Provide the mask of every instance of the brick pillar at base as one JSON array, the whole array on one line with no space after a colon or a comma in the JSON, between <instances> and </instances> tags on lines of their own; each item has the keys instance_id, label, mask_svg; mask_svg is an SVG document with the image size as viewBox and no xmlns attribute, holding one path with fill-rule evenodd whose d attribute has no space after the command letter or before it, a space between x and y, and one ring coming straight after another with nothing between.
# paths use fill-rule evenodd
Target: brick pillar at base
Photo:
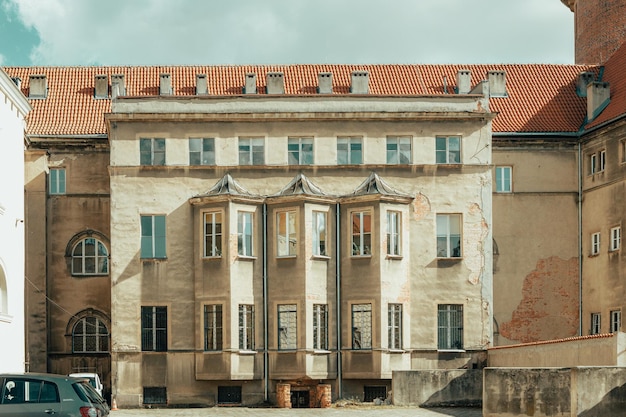
<instances>
[{"instance_id":1,"label":"brick pillar at base","mask_svg":"<svg viewBox=\"0 0 626 417\"><path fill-rule=\"evenodd\" d=\"M278 383L276 387L277 406L280 408L291 408L291 395L290 384Z\"/></svg>"},{"instance_id":2,"label":"brick pillar at base","mask_svg":"<svg viewBox=\"0 0 626 417\"><path fill-rule=\"evenodd\" d=\"M321 384L317 386L317 391L316 395L318 402L320 408L331 408L332 399L331 384Z\"/></svg>"}]
</instances>

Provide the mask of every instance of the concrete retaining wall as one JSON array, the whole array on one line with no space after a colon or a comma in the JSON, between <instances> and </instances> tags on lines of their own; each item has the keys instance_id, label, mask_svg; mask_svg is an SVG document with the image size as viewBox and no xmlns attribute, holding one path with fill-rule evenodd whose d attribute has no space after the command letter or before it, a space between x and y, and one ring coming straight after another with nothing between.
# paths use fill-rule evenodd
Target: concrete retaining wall
<instances>
[{"instance_id":1,"label":"concrete retaining wall","mask_svg":"<svg viewBox=\"0 0 626 417\"><path fill-rule=\"evenodd\" d=\"M479 406L482 402L482 370L475 369L461 370L428 370L394 371L392 377L392 392L394 405L405 406L435 407L440 406Z\"/></svg>"}]
</instances>

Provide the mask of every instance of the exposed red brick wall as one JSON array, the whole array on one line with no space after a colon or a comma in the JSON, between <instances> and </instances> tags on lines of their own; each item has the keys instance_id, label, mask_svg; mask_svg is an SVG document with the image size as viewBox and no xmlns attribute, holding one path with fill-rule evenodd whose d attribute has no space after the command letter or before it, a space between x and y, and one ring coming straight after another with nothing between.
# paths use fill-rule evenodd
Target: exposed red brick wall
<instances>
[{"instance_id":1,"label":"exposed red brick wall","mask_svg":"<svg viewBox=\"0 0 626 417\"><path fill-rule=\"evenodd\" d=\"M626 0L577 0L575 8L575 59L577 64L602 64L613 54L626 39Z\"/></svg>"},{"instance_id":2,"label":"exposed red brick wall","mask_svg":"<svg viewBox=\"0 0 626 417\"><path fill-rule=\"evenodd\" d=\"M513 313L511 321L505 322L500 325L500 334L508 339L524 343L566 338L577 335L578 331L578 304L579 300L578 277L578 263L575 257L565 261L557 256L537 261L536 269L526 276L524 282L522 290L522 300Z\"/></svg>"},{"instance_id":3,"label":"exposed red brick wall","mask_svg":"<svg viewBox=\"0 0 626 417\"><path fill-rule=\"evenodd\" d=\"M291 408L291 388L290 384L278 383L276 386L277 406L280 408Z\"/></svg>"},{"instance_id":4,"label":"exposed red brick wall","mask_svg":"<svg viewBox=\"0 0 626 417\"><path fill-rule=\"evenodd\" d=\"M316 393L317 399L317 403L320 408L327 408L331 407L332 399L331 384L321 384L317 386Z\"/></svg>"}]
</instances>

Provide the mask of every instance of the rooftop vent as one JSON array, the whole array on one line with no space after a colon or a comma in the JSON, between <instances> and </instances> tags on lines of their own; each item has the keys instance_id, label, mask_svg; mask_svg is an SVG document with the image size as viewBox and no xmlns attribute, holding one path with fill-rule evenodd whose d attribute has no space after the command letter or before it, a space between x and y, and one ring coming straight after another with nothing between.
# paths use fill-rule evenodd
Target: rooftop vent
<instances>
[{"instance_id":1,"label":"rooftop vent","mask_svg":"<svg viewBox=\"0 0 626 417\"><path fill-rule=\"evenodd\" d=\"M610 86L608 82L590 82L587 87L587 117L588 121L591 121L597 117L608 104L610 100Z\"/></svg>"},{"instance_id":2,"label":"rooftop vent","mask_svg":"<svg viewBox=\"0 0 626 417\"><path fill-rule=\"evenodd\" d=\"M21 78L17 77L13 77L11 78L13 82L17 87L19 90L21 87Z\"/></svg>"},{"instance_id":3,"label":"rooftop vent","mask_svg":"<svg viewBox=\"0 0 626 417\"><path fill-rule=\"evenodd\" d=\"M493 71L489 71L487 75L488 76L490 95L492 97L507 97L506 86L506 71Z\"/></svg>"},{"instance_id":4,"label":"rooftop vent","mask_svg":"<svg viewBox=\"0 0 626 417\"><path fill-rule=\"evenodd\" d=\"M268 72L266 76L266 94L285 94L284 81L284 76L283 72Z\"/></svg>"},{"instance_id":5,"label":"rooftop vent","mask_svg":"<svg viewBox=\"0 0 626 417\"><path fill-rule=\"evenodd\" d=\"M318 74L318 94L332 94L333 90L332 83L332 72L322 72Z\"/></svg>"},{"instance_id":6,"label":"rooftop vent","mask_svg":"<svg viewBox=\"0 0 626 417\"><path fill-rule=\"evenodd\" d=\"M172 95L173 91L172 88L172 84L171 75L166 73L164 73L160 74L159 90L159 94L162 95Z\"/></svg>"},{"instance_id":7,"label":"rooftop vent","mask_svg":"<svg viewBox=\"0 0 626 417\"><path fill-rule=\"evenodd\" d=\"M101 99L108 98L109 94L108 75L106 74L99 74L95 76L95 84L94 97L97 99Z\"/></svg>"},{"instance_id":8,"label":"rooftop vent","mask_svg":"<svg viewBox=\"0 0 626 417\"><path fill-rule=\"evenodd\" d=\"M256 94L257 92L257 88L256 83L257 77L255 73L247 73L245 77L245 83L243 93L246 94Z\"/></svg>"},{"instance_id":9,"label":"rooftop vent","mask_svg":"<svg viewBox=\"0 0 626 417\"><path fill-rule=\"evenodd\" d=\"M47 83L47 79L46 75L31 75L29 78L29 98L35 98L42 99L47 97L48 90Z\"/></svg>"},{"instance_id":10,"label":"rooftop vent","mask_svg":"<svg viewBox=\"0 0 626 417\"><path fill-rule=\"evenodd\" d=\"M111 98L115 98L119 96L126 96L125 82L125 78L124 74L115 74L111 76Z\"/></svg>"},{"instance_id":11,"label":"rooftop vent","mask_svg":"<svg viewBox=\"0 0 626 417\"><path fill-rule=\"evenodd\" d=\"M456 80L457 78L457 94L468 94L471 90L471 71L466 69L462 69L457 72Z\"/></svg>"},{"instance_id":12,"label":"rooftop vent","mask_svg":"<svg viewBox=\"0 0 626 417\"><path fill-rule=\"evenodd\" d=\"M207 75L205 74L197 74L196 77L196 95L207 95L208 93L208 88Z\"/></svg>"},{"instance_id":13,"label":"rooftop vent","mask_svg":"<svg viewBox=\"0 0 626 417\"><path fill-rule=\"evenodd\" d=\"M369 94L369 73L366 71L353 71L351 74L351 83L350 92L353 94Z\"/></svg>"},{"instance_id":14,"label":"rooftop vent","mask_svg":"<svg viewBox=\"0 0 626 417\"><path fill-rule=\"evenodd\" d=\"M594 80L595 75L591 72L584 71L578 74L577 81L576 92L579 97L587 97L587 88L590 83Z\"/></svg>"}]
</instances>

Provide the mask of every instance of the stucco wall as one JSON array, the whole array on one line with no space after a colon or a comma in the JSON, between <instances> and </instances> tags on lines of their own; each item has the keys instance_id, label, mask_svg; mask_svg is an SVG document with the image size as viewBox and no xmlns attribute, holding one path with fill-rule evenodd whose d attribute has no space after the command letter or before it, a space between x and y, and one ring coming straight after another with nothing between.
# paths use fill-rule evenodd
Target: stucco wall
<instances>
[{"instance_id":1,"label":"stucco wall","mask_svg":"<svg viewBox=\"0 0 626 417\"><path fill-rule=\"evenodd\" d=\"M456 370L433 370L411 371L394 371L392 382L393 404L397 406L444 407L452 406L471 407L482 405L483 375L482 370L468 369L460 369Z\"/></svg>"}]
</instances>

